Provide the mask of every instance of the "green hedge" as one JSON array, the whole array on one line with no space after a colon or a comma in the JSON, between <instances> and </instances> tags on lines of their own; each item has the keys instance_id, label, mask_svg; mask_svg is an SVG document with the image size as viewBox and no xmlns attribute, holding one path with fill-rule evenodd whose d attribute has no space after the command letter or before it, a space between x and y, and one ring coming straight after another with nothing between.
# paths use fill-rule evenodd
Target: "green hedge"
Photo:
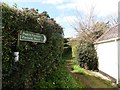
<instances>
[{"instance_id":1,"label":"green hedge","mask_svg":"<svg viewBox=\"0 0 120 90\"><path fill-rule=\"evenodd\" d=\"M97 53L95 49L93 44L92 43L87 41L82 40L78 43L80 44L77 46L76 52L76 56L80 66L83 68L91 70L98 70L98 62Z\"/></svg>"},{"instance_id":2,"label":"green hedge","mask_svg":"<svg viewBox=\"0 0 120 90\"><path fill-rule=\"evenodd\" d=\"M47 76L48 76L62 63L63 63L62 57L63 47L63 31L62 27L57 24L53 18L50 18L47 12L38 13L38 10L32 9L24 8L21 10L20 10L15 7L9 7L7 4L3 3L2 4L2 22L3 28L2 33L3 37L2 44L3 51L2 62L3 63L2 68L2 77L3 89L6 88L14 88L18 89L23 88L21 89L28 88L33 88L36 83ZM21 41L19 46L17 49L18 34L21 30L24 31L28 31L36 33L45 34L47 38L47 42L45 44L29 42ZM13 53L16 51L19 51L19 61L17 62L14 61L14 57Z\"/></svg>"},{"instance_id":3,"label":"green hedge","mask_svg":"<svg viewBox=\"0 0 120 90\"><path fill-rule=\"evenodd\" d=\"M64 46L63 57L65 58L69 57L70 59L72 56L72 47L71 47L69 38L64 38Z\"/></svg>"}]
</instances>

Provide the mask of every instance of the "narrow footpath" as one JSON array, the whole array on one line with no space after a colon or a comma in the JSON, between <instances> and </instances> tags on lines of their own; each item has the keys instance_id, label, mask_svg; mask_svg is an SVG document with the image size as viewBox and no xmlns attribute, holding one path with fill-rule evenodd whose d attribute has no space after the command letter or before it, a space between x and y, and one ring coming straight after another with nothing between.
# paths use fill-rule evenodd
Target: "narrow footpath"
<instances>
[{"instance_id":1,"label":"narrow footpath","mask_svg":"<svg viewBox=\"0 0 120 90\"><path fill-rule=\"evenodd\" d=\"M86 75L81 74L77 72L72 72L72 64L71 60L67 60L66 63L67 61L66 66L66 68L71 75L79 82L79 81L82 82L83 86L84 84L86 88L115 88L115 85L112 85L112 83L110 81L102 79L103 78L97 77L94 75L84 74ZM90 71L87 72L90 73Z\"/></svg>"}]
</instances>

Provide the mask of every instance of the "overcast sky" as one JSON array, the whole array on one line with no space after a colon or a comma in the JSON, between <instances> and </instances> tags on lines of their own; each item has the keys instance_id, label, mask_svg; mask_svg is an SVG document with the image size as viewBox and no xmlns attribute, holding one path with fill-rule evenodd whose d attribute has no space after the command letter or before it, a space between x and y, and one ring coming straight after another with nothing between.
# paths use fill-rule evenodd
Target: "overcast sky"
<instances>
[{"instance_id":1,"label":"overcast sky","mask_svg":"<svg viewBox=\"0 0 120 90\"><path fill-rule=\"evenodd\" d=\"M95 11L94 11L97 16L99 20L106 22L112 18L109 17L117 17L118 11L118 1L120 0L1 0L2 2L6 2L7 4L11 6L15 3L17 4L18 8L23 8L21 7L28 8L34 8L39 10L39 12L47 11L51 18L54 18L57 22L58 23L64 28L64 31L65 37L74 37L76 34L75 30L71 27L72 23L74 23L74 19L75 21L77 14L77 12L78 10L81 15L86 15L89 11L91 7L95 7Z\"/></svg>"}]
</instances>

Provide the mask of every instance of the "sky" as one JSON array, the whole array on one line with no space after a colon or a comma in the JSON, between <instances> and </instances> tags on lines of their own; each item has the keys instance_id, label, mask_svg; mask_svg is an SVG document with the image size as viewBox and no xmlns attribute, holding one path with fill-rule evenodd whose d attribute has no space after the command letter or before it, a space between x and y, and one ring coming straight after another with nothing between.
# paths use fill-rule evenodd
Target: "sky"
<instances>
[{"instance_id":1,"label":"sky","mask_svg":"<svg viewBox=\"0 0 120 90\"><path fill-rule=\"evenodd\" d=\"M112 20L110 19L118 17L118 4L119 0L1 0L1 2L4 2L11 6L12 6L16 3L18 8L33 8L38 9L40 13L44 11L47 11L50 17L55 19L57 23L61 25L63 28L65 37L74 37L78 34L77 33L73 28L72 26L75 24L76 19L78 15L78 14L84 16L84 15L88 15L88 13L90 10L90 8L94 7L95 16L96 15L98 20L106 22Z\"/></svg>"}]
</instances>

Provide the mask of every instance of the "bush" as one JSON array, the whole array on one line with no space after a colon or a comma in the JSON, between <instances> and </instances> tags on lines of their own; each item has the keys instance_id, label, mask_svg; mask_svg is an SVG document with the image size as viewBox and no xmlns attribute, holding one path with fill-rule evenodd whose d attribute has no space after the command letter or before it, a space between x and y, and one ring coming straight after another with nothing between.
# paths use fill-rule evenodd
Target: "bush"
<instances>
[{"instance_id":1,"label":"bush","mask_svg":"<svg viewBox=\"0 0 120 90\"><path fill-rule=\"evenodd\" d=\"M64 46L63 57L66 57L67 60L68 56L70 59L72 56L72 48L70 44L69 43L69 38L64 38Z\"/></svg>"},{"instance_id":2,"label":"bush","mask_svg":"<svg viewBox=\"0 0 120 90\"><path fill-rule=\"evenodd\" d=\"M87 41L83 41L81 40L79 44L80 45L78 45L76 50L77 50L76 54L77 58L78 61L80 66L83 68L91 70L98 70L98 60L96 51L93 44L92 43Z\"/></svg>"},{"instance_id":3,"label":"bush","mask_svg":"<svg viewBox=\"0 0 120 90\"><path fill-rule=\"evenodd\" d=\"M118 86L119 89L120 87L120 78L118 81L117 87Z\"/></svg>"},{"instance_id":4,"label":"bush","mask_svg":"<svg viewBox=\"0 0 120 90\"><path fill-rule=\"evenodd\" d=\"M66 54L70 52L71 53L72 53L72 49L71 46L67 46L69 47L64 47L64 54Z\"/></svg>"},{"instance_id":5,"label":"bush","mask_svg":"<svg viewBox=\"0 0 120 90\"><path fill-rule=\"evenodd\" d=\"M63 31L62 27L57 24L54 20L55 19L50 18L47 12L40 13L39 14L37 10L33 9L23 8L23 10L20 10L15 7L9 7L7 4L3 3L2 4L2 23L3 27L2 34L3 35L2 40L3 55L2 58L2 77L3 89L8 88L13 88L18 89L23 88L21 89L28 88L33 88L36 83L47 76L48 76L56 70L63 62L62 58L63 46ZM28 31L36 33L45 34L47 38L47 42L43 44L41 43L37 43L22 41L20 41L20 45L18 47L17 43L18 39L18 34L21 30L24 31ZM14 61L14 57L15 58L13 54L15 51L19 51L19 61L17 62Z\"/></svg>"}]
</instances>

